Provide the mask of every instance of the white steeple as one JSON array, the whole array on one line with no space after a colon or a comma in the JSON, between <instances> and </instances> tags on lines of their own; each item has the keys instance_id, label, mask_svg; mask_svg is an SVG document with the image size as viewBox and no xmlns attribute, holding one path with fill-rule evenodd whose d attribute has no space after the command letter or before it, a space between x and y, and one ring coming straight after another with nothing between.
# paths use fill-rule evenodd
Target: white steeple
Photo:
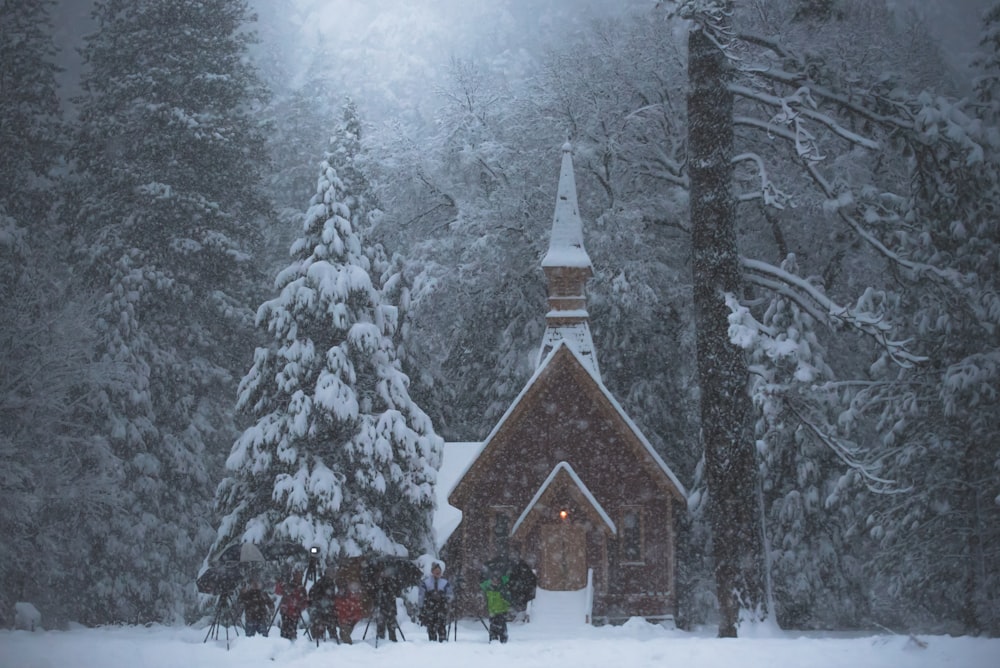
<instances>
[{"instance_id":1,"label":"white steeple","mask_svg":"<svg viewBox=\"0 0 1000 668\"><path fill-rule=\"evenodd\" d=\"M589 327L585 289L586 282L593 274L591 262L583 243L583 225L579 214L572 158L572 147L568 141L562 146L562 162L549 248L541 263L547 279L549 311L546 315L546 326L539 358L539 364L559 342L563 341L576 351L598 380L600 375Z\"/></svg>"}]
</instances>

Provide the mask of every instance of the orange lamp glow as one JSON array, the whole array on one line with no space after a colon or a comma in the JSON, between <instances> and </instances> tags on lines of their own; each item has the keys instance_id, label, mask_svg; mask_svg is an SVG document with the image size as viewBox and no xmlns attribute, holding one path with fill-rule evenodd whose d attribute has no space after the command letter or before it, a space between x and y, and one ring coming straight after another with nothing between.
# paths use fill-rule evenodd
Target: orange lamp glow
<instances>
[{"instance_id":1,"label":"orange lamp glow","mask_svg":"<svg viewBox=\"0 0 1000 668\"><path fill-rule=\"evenodd\" d=\"M563 520L567 519L569 513L565 510L561 510L559 513L560 518Z\"/></svg>"}]
</instances>

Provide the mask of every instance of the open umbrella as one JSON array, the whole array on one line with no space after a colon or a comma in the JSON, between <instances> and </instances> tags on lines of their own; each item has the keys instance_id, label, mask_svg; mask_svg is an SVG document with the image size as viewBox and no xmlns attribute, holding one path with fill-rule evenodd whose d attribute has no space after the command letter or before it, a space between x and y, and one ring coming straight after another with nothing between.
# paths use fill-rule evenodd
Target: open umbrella
<instances>
[{"instance_id":1,"label":"open umbrella","mask_svg":"<svg viewBox=\"0 0 1000 668\"><path fill-rule=\"evenodd\" d=\"M278 541L265 544L260 547L264 559L271 561L292 557L298 559L304 559L308 554L307 550L300 544L292 541Z\"/></svg>"},{"instance_id":2,"label":"open umbrella","mask_svg":"<svg viewBox=\"0 0 1000 668\"><path fill-rule=\"evenodd\" d=\"M537 577L534 572L528 564L522 560L518 560L510 572L510 579L508 584L508 588L510 595L510 602L513 608L518 609L524 609L528 602L534 599L537 585Z\"/></svg>"},{"instance_id":3,"label":"open umbrella","mask_svg":"<svg viewBox=\"0 0 1000 668\"><path fill-rule=\"evenodd\" d=\"M395 591L399 592L409 587L418 585L422 577L422 573L419 567L413 562L405 558L384 556L373 559L373 563L377 574L391 582Z\"/></svg>"},{"instance_id":4,"label":"open umbrella","mask_svg":"<svg viewBox=\"0 0 1000 668\"><path fill-rule=\"evenodd\" d=\"M486 562L483 567L483 576L487 577L494 574L508 576L507 589L511 606L516 609L523 609L529 601L534 599L537 580L535 573L525 561L504 556L498 556Z\"/></svg>"},{"instance_id":5,"label":"open umbrella","mask_svg":"<svg viewBox=\"0 0 1000 668\"><path fill-rule=\"evenodd\" d=\"M243 578L238 563L228 562L209 567L197 578L196 583L199 592L212 595L221 596L229 595L237 588Z\"/></svg>"},{"instance_id":6,"label":"open umbrella","mask_svg":"<svg viewBox=\"0 0 1000 668\"><path fill-rule=\"evenodd\" d=\"M265 561L263 554L258 546L252 543L243 543L241 546L239 560L241 563L254 562L261 562Z\"/></svg>"}]
</instances>

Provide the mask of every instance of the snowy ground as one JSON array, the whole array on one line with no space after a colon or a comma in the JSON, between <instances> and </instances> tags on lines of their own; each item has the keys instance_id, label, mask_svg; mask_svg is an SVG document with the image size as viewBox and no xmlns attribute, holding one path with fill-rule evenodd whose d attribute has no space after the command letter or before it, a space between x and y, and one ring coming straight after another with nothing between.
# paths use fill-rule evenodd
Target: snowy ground
<instances>
[{"instance_id":1,"label":"snowy ground","mask_svg":"<svg viewBox=\"0 0 1000 668\"><path fill-rule=\"evenodd\" d=\"M327 668L338 665L365 668L404 666L408 668L621 668L667 666L690 668L997 668L1000 664L1000 639L936 636L919 636L927 644L923 649L906 636L771 633L764 637L718 640L711 628L701 632L681 632L634 620L622 627L564 627L555 629L536 624L511 624L509 644L488 643L486 630L475 620L459 623L457 642L429 643L423 629L405 620L401 623L407 642L374 644L370 630L368 640L361 640L364 623L356 630L356 642L351 646L326 643L319 647L303 638L293 642L277 637L276 628L270 637L235 638L227 651L225 638L203 642L207 629L190 627L111 628L40 632L0 631L0 668L275 668Z\"/></svg>"}]
</instances>

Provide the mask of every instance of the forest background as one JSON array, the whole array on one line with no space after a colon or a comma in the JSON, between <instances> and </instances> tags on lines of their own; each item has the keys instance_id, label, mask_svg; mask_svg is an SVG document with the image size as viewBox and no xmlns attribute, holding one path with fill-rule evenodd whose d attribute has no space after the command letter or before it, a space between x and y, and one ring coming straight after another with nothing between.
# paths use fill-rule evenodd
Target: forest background
<instances>
[{"instance_id":1,"label":"forest background","mask_svg":"<svg viewBox=\"0 0 1000 668\"><path fill-rule=\"evenodd\" d=\"M253 314L282 288L274 276L289 276L289 247L306 237L326 188L365 213L344 236L372 277L366 291L374 312L394 314L383 330L412 399L446 441L478 440L493 426L531 373L543 327L545 288L539 265L551 223L559 145L571 138L587 247L595 267L588 307L605 383L692 492L678 557L682 626L718 617L709 488L703 456L693 268L687 42L692 24L712 35L711 3L598 3L442 2L407 8L391 3L260 2L172 0L92 3L1 0L0 129L5 155L0 172L0 499L0 612L31 600L52 620L94 624L190 621L200 612L193 578L227 534L219 528L242 488L231 457L256 416L245 376L269 338ZM748 498L761 527L769 610L785 628L895 627L1000 634L1000 449L998 445L997 148L998 13L985 3L875 3L858 0L779 0L737 2L732 25L759 40L726 44L735 79L735 237L745 281L729 303L728 336L744 349L756 481Z\"/></svg>"}]
</instances>

